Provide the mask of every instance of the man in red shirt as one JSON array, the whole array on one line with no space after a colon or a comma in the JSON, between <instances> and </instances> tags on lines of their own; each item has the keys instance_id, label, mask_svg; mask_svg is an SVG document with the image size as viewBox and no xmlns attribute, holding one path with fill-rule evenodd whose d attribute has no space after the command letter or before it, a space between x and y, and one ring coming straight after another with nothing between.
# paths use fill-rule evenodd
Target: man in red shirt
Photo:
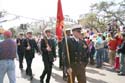
<instances>
[{"instance_id":1,"label":"man in red shirt","mask_svg":"<svg viewBox=\"0 0 125 83\"><path fill-rule=\"evenodd\" d=\"M115 61L114 68L116 72L119 72L120 64L119 54L117 52L116 54ZM115 36L117 41L117 43L118 49L120 47L123 41L122 35L117 33Z\"/></svg>"},{"instance_id":2,"label":"man in red shirt","mask_svg":"<svg viewBox=\"0 0 125 83\"><path fill-rule=\"evenodd\" d=\"M118 44L115 36L113 39L112 39L108 42L109 54L109 62L112 67L114 66L115 57L116 53L116 51Z\"/></svg>"}]
</instances>

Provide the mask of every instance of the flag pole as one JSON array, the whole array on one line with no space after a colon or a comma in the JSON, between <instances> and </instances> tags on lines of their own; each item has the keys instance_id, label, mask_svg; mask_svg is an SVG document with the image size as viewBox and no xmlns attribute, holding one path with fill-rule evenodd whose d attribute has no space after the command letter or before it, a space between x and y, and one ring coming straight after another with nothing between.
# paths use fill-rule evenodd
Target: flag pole
<instances>
[{"instance_id":1,"label":"flag pole","mask_svg":"<svg viewBox=\"0 0 125 83\"><path fill-rule=\"evenodd\" d=\"M68 64L70 64L70 62L69 49L67 40L67 36L65 27L63 28L64 30L64 35L66 47L66 52L67 50L66 54L67 52ZM72 72L69 73L70 83L73 83L72 76Z\"/></svg>"},{"instance_id":2,"label":"flag pole","mask_svg":"<svg viewBox=\"0 0 125 83\"><path fill-rule=\"evenodd\" d=\"M65 38L65 42L66 42L66 51L67 51L68 64L70 64L69 48L68 48L68 42L67 42L67 38L66 38L66 31L64 26L64 17L63 17L62 4L61 4L61 0L58 0L58 4L57 4L57 25L56 25L56 35L57 35L58 40L60 40L60 38L62 39L62 28L64 29L64 38ZM72 73L69 73L70 83L73 83L73 81L72 81ZM64 28L63 27L64 27Z\"/></svg>"}]
</instances>

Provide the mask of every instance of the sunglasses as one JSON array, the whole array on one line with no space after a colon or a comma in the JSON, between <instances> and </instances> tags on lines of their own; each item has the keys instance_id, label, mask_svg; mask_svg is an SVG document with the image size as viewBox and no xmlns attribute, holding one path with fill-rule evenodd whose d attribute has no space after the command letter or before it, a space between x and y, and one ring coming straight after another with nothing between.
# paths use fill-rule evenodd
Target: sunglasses
<instances>
[{"instance_id":1,"label":"sunglasses","mask_svg":"<svg viewBox=\"0 0 125 83\"><path fill-rule=\"evenodd\" d=\"M31 35L33 34L29 32L29 33L26 34L31 34Z\"/></svg>"},{"instance_id":2,"label":"sunglasses","mask_svg":"<svg viewBox=\"0 0 125 83\"><path fill-rule=\"evenodd\" d=\"M81 30L77 30L78 33L81 33Z\"/></svg>"}]
</instances>

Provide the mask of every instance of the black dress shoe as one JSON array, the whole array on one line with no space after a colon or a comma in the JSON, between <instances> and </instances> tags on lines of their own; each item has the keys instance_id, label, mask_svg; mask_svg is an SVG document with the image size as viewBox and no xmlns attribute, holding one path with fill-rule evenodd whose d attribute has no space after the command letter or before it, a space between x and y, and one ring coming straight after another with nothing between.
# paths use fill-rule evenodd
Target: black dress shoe
<instances>
[{"instance_id":1,"label":"black dress shoe","mask_svg":"<svg viewBox=\"0 0 125 83\"><path fill-rule=\"evenodd\" d=\"M120 73L122 72L118 73L119 76L125 76L125 73Z\"/></svg>"},{"instance_id":2,"label":"black dress shoe","mask_svg":"<svg viewBox=\"0 0 125 83\"><path fill-rule=\"evenodd\" d=\"M48 81L46 81L46 83L51 83Z\"/></svg>"},{"instance_id":3,"label":"black dress shoe","mask_svg":"<svg viewBox=\"0 0 125 83\"><path fill-rule=\"evenodd\" d=\"M40 83L44 83L43 80L40 79Z\"/></svg>"},{"instance_id":4,"label":"black dress shoe","mask_svg":"<svg viewBox=\"0 0 125 83\"><path fill-rule=\"evenodd\" d=\"M67 81L67 77L64 77L63 80L66 81Z\"/></svg>"},{"instance_id":5,"label":"black dress shoe","mask_svg":"<svg viewBox=\"0 0 125 83\"><path fill-rule=\"evenodd\" d=\"M23 72L23 68L20 68L21 72Z\"/></svg>"},{"instance_id":6,"label":"black dress shoe","mask_svg":"<svg viewBox=\"0 0 125 83\"><path fill-rule=\"evenodd\" d=\"M29 73L26 72L26 75L29 76Z\"/></svg>"},{"instance_id":7,"label":"black dress shoe","mask_svg":"<svg viewBox=\"0 0 125 83\"><path fill-rule=\"evenodd\" d=\"M33 80L33 76L32 77L31 75L30 80Z\"/></svg>"}]
</instances>

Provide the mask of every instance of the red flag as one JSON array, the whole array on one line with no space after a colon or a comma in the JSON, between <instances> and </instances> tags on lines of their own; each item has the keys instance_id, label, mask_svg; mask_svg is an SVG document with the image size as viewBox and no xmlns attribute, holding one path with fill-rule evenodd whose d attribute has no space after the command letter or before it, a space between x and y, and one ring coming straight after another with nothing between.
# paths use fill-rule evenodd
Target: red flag
<instances>
[{"instance_id":1,"label":"red flag","mask_svg":"<svg viewBox=\"0 0 125 83\"><path fill-rule=\"evenodd\" d=\"M62 40L62 32L63 26L64 22L63 24L64 18L62 8L61 0L58 0L57 9L57 16L56 29L56 34L58 41Z\"/></svg>"}]
</instances>

